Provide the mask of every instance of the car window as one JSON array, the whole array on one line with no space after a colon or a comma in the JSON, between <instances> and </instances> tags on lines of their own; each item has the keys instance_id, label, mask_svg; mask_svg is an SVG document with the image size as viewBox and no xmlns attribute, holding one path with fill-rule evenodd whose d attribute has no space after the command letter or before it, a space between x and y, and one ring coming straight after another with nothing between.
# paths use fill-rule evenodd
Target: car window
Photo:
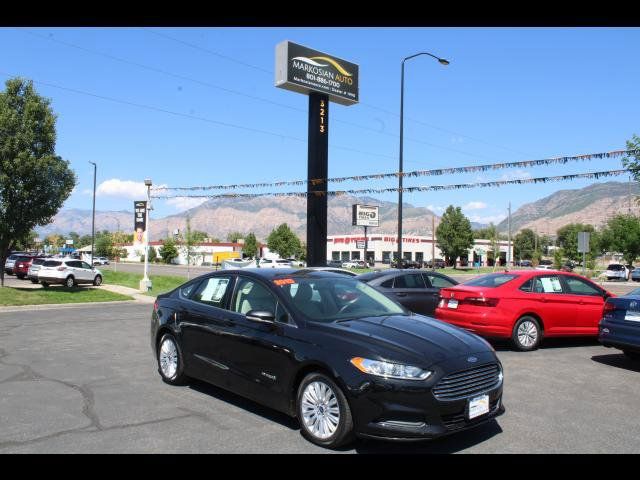
<instances>
[{"instance_id":1,"label":"car window","mask_svg":"<svg viewBox=\"0 0 640 480\"><path fill-rule=\"evenodd\" d=\"M381 283L380 286L384 288L393 288L393 285L394 279L392 278Z\"/></svg>"},{"instance_id":2,"label":"car window","mask_svg":"<svg viewBox=\"0 0 640 480\"><path fill-rule=\"evenodd\" d=\"M33 259L35 260L31 263L34 265L41 265L45 263L45 259L40 259L40 258L38 259Z\"/></svg>"},{"instance_id":3,"label":"car window","mask_svg":"<svg viewBox=\"0 0 640 480\"><path fill-rule=\"evenodd\" d=\"M81 262L77 261L65 261L65 263L67 267L76 268L81 268Z\"/></svg>"},{"instance_id":4,"label":"car window","mask_svg":"<svg viewBox=\"0 0 640 480\"><path fill-rule=\"evenodd\" d=\"M182 286L179 290L180 296L183 298L189 298L190 294L200 285L200 281L195 281Z\"/></svg>"},{"instance_id":5,"label":"car window","mask_svg":"<svg viewBox=\"0 0 640 480\"><path fill-rule=\"evenodd\" d=\"M408 288L425 288L425 284L421 274L406 274L395 277L393 289Z\"/></svg>"},{"instance_id":6,"label":"car window","mask_svg":"<svg viewBox=\"0 0 640 480\"><path fill-rule=\"evenodd\" d=\"M429 274L425 274L426 278L433 288L444 288L451 287L457 284L445 278L435 275Z\"/></svg>"},{"instance_id":7,"label":"car window","mask_svg":"<svg viewBox=\"0 0 640 480\"><path fill-rule=\"evenodd\" d=\"M533 283L534 283L532 278L529 279L523 283L519 289L522 291L531 293L532 291Z\"/></svg>"},{"instance_id":8,"label":"car window","mask_svg":"<svg viewBox=\"0 0 640 480\"><path fill-rule=\"evenodd\" d=\"M88 269L92 269L92 268L88 263L84 262L80 262L81 264L81 268Z\"/></svg>"},{"instance_id":9,"label":"car window","mask_svg":"<svg viewBox=\"0 0 640 480\"><path fill-rule=\"evenodd\" d=\"M607 268L607 270L614 271L620 271L624 270L624 266L620 264L610 264Z\"/></svg>"},{"instance_id":10,"label":"car window","mask_svg":"<svg viewBox=\"0 0 640 480\"><path fill-rule=\"evenodd\" d=\"M232 310L238 313L245 314L253 310L270 312L275 315L277 302L275 297L266 287L256 280L240 277L238 283L234 299L232 303Z\"/></svg>"},{"instance_id":11,"label":"car window","mask_svg":"<svg viewBox=\"0 0 640 480\"><path fill-rule=\"evenodd\" d=\"M591 284L586 281L576 277L569 276L565 276L564 278L569 288L569 293L579 295L602 296L602 291L595 286Z\"/></svg>"},{"instance_id":12,"label":"car window","mask_svg":"<svg viewBox=\"0 0 640 480\"><path fill-rule=\"evenodd\" d=\"M558 276L544 276L540 277L536 277L533 279L532 292L535 293L563 293L562 285Z\"/></svg>"},{"instance_id":13,"label":"car window","mask_svg":"<svg viewBox=\"0 0 640 480\"><path fill-rule=\"evenodd\" d=\"M201 283L196 291L191 298L194 301L219 308L225 308L225 295L227 292L231 281L231 277L224 277L211 277L206 279Z\"/></svg>"},{"instance_id":14,"label":"car window","mask_svg":"<svg viewBox=\"0 0 640 480\"><path fill-rule=\"evenodd\" d=\"M476 278L464 283L464 285L494 288L498 287L518 277L517 275L509 274L498 273L494 274L489 274Z\"/></svg>"},{"instance_id":15,"label":"car window","mask_svg":"<svg viewBox=\"0 0 640 480\"><path fill-rule=\"evenodd\" d=\"M45 261L43 265L45 267L57 267L62 265L62 263L61 261L57 261L47 260L49 261Z\"/></svg>"}]
</instances>

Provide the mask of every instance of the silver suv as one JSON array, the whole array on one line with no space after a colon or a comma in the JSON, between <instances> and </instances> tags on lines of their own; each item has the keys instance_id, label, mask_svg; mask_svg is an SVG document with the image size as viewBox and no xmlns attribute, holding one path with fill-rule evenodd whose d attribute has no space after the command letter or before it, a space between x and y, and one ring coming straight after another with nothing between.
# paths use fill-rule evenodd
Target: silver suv
<instances>
[{"instance_id":1,"label":"silver suv","mask_svg":"<svg viewBox=\"0 0 640 480\"><path fill-rule=\"evenodd\" d=\"M46 288L53 283L63 284L69 288L79 284L92 284L98 287L102 282L102 275L101 271L80 260L68 258L62 259L54 259L46 260L41 266L37 273L39 282Z\"/></svg>"}]
</instances>

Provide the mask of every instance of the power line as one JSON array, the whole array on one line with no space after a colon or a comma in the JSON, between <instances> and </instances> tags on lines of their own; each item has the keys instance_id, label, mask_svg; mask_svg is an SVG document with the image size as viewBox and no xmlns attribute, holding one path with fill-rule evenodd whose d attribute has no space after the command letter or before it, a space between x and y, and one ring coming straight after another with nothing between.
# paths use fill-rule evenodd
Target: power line
<instances>
[{"instance_id":1,"label":"power line","mask_svg":"<svg viewBox=\"0 0 640 480\"><path fill-rule=\"evenodd\" d=\"M36 83L63 90L100 99L154 111L214 124L218 125L267 135L299 142L306 144L308 140L274 132L243 126L199 116L177 112L158 107L100 95L39 80L31 79ZM330 144L331 148L354 152L366 155L394 159L397 157L394 156L371 152L368 152L353 148ZM16 76L0 70L0 74L10 77Z\"/></svg>"},{"instance_id":2,"label":"power line","mask_svg":"<svg viewBox=\"0 0 640 480\"><path fill-rule=\"evenodd\" d=\"M166 34L157 32L145 27L141 27L143 30L156 35L190 47L247 67L255 69L271 75L274 74L273 70L269 70L246 62L241 61L204 47L188 42L182 40ZM491 146L503 149L517 153L530 156L530 154L506 147L491 143L463 134L432 125L422 121L405 116L405 119L436 130L466 138L481 143ZM399 114L364 102L358 102L363 106L380 111L387 114L399 117ZM446 147L433 144L428 144L439 148L448 149L462 153L468 153ZM405 140L417 140L404 136ZM372 130L382 133L374 129Z\"/></svg>"}]
</instances>

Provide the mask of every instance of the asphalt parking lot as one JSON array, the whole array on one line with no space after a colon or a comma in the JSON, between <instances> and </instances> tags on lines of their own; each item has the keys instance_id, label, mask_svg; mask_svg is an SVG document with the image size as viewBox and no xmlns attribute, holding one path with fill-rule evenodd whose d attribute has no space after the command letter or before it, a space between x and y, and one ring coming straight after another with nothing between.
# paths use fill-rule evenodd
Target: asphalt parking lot
<instances>
[{"instance_id":1,"label":"asphalt parking lot","mask_svg":"<svg viewBox=\"0 0 640 480\"><path fill-rule=\"evenodd\" d=\"M128 303L116 305L49 307L35 311L0 311L0 453L327 453L302 438L295 421L284 415L199 381L184 387L171 387L161 381L151 354L148 337L150 305ZM504 415L484 426L435 441L415 443L360 441L336 453L640 453L640 418L637 414L637 400L640 396L640 365L632 363L616 350L603 348L594 340L552 340L535 352L517 353L502 345L495 345L505 368Z\"/></svg>"}]
</instances>

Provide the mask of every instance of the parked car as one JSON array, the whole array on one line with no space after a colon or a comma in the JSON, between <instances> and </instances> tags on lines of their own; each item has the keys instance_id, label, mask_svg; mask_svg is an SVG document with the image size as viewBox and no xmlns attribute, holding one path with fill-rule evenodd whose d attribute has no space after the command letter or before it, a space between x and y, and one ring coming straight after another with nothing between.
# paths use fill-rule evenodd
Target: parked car
<instances>
[{"instance_id":1,"label":"parked car","mask_svg":"<svg viewBox=\"0 0 640 480\"><path fill-rule=\"evenodd\" d=\"M329 267L306 267L300 270L301 272L306 271L323 271L340 274L352 277L359 275L357 273L352 271L353 270L339 268Z\"/></svg>"},{"instance_id":2,"label":"parked car","mask_svg":"<svg viewBox=\"0 0 640 480\"><path fill-rule=\"evenodd\" d=\"M413 314L363 282L342 275L323 272L251 269L207 273L157 297L151 316L150 343L162 379L169 384L181 384L194 377L234 392L298 419L302 435L315 444L331 448L346 444L355 436L394 439L420 439L433 438L474 427L502 413L503 370L494 349L480 337L427 317Z\"/></svg>"},{"instance_id":3,"label":"parked car","mask_svg":"<svg viewBox=\"0 0 640 480\"><path fill-rule=\"evenodd\" d=\"M350 260L348 261L342 262L341 267L345 269L350 268L361 268L358 260Z\"/></svg>"},{"instance_id":4,"label":"parked car","mask_svg":"<svg viewBox=\"0 0 640 480\"><path fill-rule=\"evenodd\" d=\"M15 274L14 273L14 267L16 259L22 256L26 255L26 252L12 252L7 258L5 262L4 269L6 274L11 275Z\"/></svg>"},{"instance_id":5,"label":"parked car","mask_svg":"<svg viewBox=\"0 0 640 480\"><path fill-rule=\"evenodd\" d=\"M532 267L533 265L532 261L530 260L520 260L522 261L516 262L516 266L525 267Z\"/></svg>"},{"instance_id":6,"label":"parked car","mask_svg":"<svg viewBox=\"0 0 640 480\"><path fill-rule=\"evenodd\" d=\"M342 268L342 266L343 262L339 260L331 260L327 262L327 267Z\"/></svg>"},{"instance_id":7,"label":"parked car","mask_svg":"<svg viewBox=\"0 0 640 480\"><path fill-rule=\"evenodd\" d=\"M451 288L443 288L440 293L440 302L435 312L436 318L487 337L509 338L518 350L526 351L536 349L543 337L568 336L597 336L604 301L614 295L588 279L577 274L565 272L548 272L532 270L516 270L507 272L483 275Z\"/></svg>"},{"instance_id":8,"label":"parked car","mask_svg":"<svg viewBox=\"0 0 640 480\"><path fill-rule=\"evenodd\" d=\"M306 267L306 262L302 260L300 260L293 258L291 258L287 260L293 267Z\"/></svg>"},{"instance_id":9,"label":"parked car","mask_svg":"<svg viewBox=\"0 0 640 480\"><path fill-rule=\"evenodd\" d=\"M435 268L437 269L446 267L446 262L442 259L436 258L435 260L431 260L431 259L424 263L424 267L426 268L430 268L430 269L434 268L433 265L435 262Z\"/></svg>"},{"instance_id":10,"label":"parked car","mask_svg":"<svg viewBox=\"0 0 640 480\"><path fill-rule=\"evenodd\" d=\"M619 349L628 357L633 360L640 360L640 287L622 296L616 297L608 298L604 305L602 319L599 325L599 334L598 339L600 343L606 347L611 347Z\"/></svg>"},{"instance_id":11,"label":"parked car","mask_svg":"<svg viewBox=\"0 0 640 480\"><path fill-rule=\"evenodd\" d=\"M418 269L422 268L422 262L404 259L400 262L396 261L398 260L393 260L391 263L391 268L404 269Z\"/></svg>"},{"instance_id":12,"label":"parked car","mask_svg":"<svg viewBox=\"0 0 640 480\"><path fill-rule=\"evenodd\" d=\"M24 279L28 276L28 271L34 258L33 256L27 255L21 255L16 258L14 263L13 272L18 279Z\"/></svg>"},{"instance_id":13,"label":"parked car","mask_svg":"<svg viewBox=\"0 0 640 480\"><path fill-rule=\"evenodd\" d=\"M83 284L91 284L98 286L102 284L102 275L101 271L91 266L86 262L79 260L65 258L61 259L47 259L41 266L38 272L38 281L46 288L51 284L62 284L70 288L76 285Z\"/></svg>"},{"instance_id":14,"label":"parked car","mask_svg":"<svg viewBox=\"0 0 640 480\"><path fill-rule=\"evenodd\" d=\"M27 273L27 278L33 283L39 283L38 274L41 267L50 257L35 257L32 261Z\"/></svg>"},{"instance_id":15,"label":"parked car","mask_svg":"<svg viewBox=\"0 0 640 480\"><path fill-rule=\"evenodd\" d=\"M366 283L375 288L388 297L398 302L411 311L425 315L432 316L440 299L440 289L444 287L451 287L460 283L452 278L442 274L433 272L419 272L395 269L388 269L382 271L365 273L358 276L357 279Z\"/></svg>"},{"instance_id":16,"label":"parked car","mask_svg":"<svg viewBox=\"0 0 640 480\"><path fill-rule=\"evenodd\" d=\"M260 259L259 266L261 268L293 268L289 260L279 259L270 259L264 258Z\"/></svg>"},{"instance_id":17,"label":"parked car","mask_svg":"<svg viewBox=\"0 0 640 480\"><path fill-rule=\"evenodd\" d=\"M97 257L93 259L93 264L96 265L109 265L109 260L105 257Z\"/></svg>"},{"instance_id":18,"label":"parked car","mask_svg":"<svg viewBox=\"0 0 640 480\"><path fill-rule=\"evenodd\" d=\"M613 280L617 280L628 281L630 274L629 269L625 265L621 264L609 264L605 273L606 278L610 281Z\"/></svg>"},{"instance_id":19,"label":"parked car","mask_svg":"<svg viewBox=\"0 0 640 480\"><path fill-rule=\"evenodd\" d=\"M640 269L638 266L631 271L630 279L634 281L640 281Z\"/></svg>"},{"instance_id":20,"label":"parked car","mask_svg":"<svg viewBox=\"0 0 640 480\"><path fill-rule=\"evenodd\" d=\"M535 270L554 270L553 265L541 264L539 264L536 268L535 266Z\"/></svg>"}]
</instances>

